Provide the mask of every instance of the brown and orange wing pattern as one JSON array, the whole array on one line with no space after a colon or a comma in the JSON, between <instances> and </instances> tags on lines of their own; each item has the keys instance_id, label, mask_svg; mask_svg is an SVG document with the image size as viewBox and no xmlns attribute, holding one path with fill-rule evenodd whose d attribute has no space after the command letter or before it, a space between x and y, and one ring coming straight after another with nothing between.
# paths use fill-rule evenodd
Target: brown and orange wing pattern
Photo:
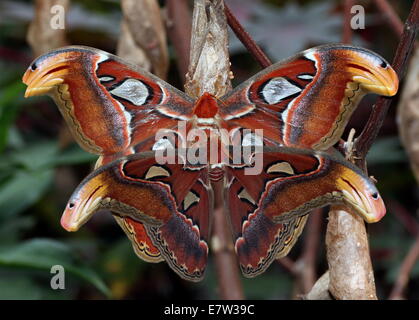
<instances>
[{"instance_id":1,"label":"brown and orange wing pattern","mask_svg":"<svg viewBox=\"0 0 419 320\"><path fill-rule=\"evenodd\" d=\"M147 262L155 263L159 262L164 261L159 250L153 243L147 233L143 223L133 219L128 216L122 217L116 214L112 214L119 225L124 231L130 241L131 241L134 251L138 257Z\"/></svg>"},{"instance_id":2,"label":"brown and orange wing pattern","mask_svg":"<svg viewBox=\"0 0 419 320\"><path fill-rule=\"evenodd\" d=\"M130 148L155 135L159 129L170 128L176 128L178 120L188 120L192 113L193 100L185 94L150 73L132 65L113 55L97 49L80 46L71 46L59 49L46 54L36 59L27 70L23 77L23 82L28 85L25 97L48 94L54 99L74 136L82 148L90 152L102 155L123 154Z\"/></svg>"},{"instance_id":3,"label":"brown and orange wing pattern","mask_svg":"<svg viewBox=\"0 0 419 320\"><path fill-rule=\"evenodd\" d=\"M276 223L270 219L260 215L252 221L249 226L244 226L249 217L257 208L257 204L242 185L235 177L230 175L228 179L225 196L227 209L230 211L230 222L235 243L235 248L243 274L247 277L254 277L264 272L274 260L286 256L293 246L301 233L308 215L290 219L288 222Z\"/></svg>"},{"instance_id":4,"label":"brown and orange wing pattern","mask_svg":"<svg viewBox=\"0 0 419 320\"><path fill-rule=\"evenodd\" d=\"M121 216L113 213L113 216L119 225L123 230L131 242L135 252L139 258L147 262L151 262L155 263L164 261L159 249L154 245L153 241L148 234L152 231L148 231L142 222L131 218L127 216ZM127 151L126 155L152 151L152 147L156 145L155 137L151 137ZM96 168L111 162L120 158L118 154L115 155L101 156L96 163ZM200 209L205 211L206 207L210 208L213 202L206 203L208 197L205 193L201 195ZM195 183L190 192L198 192L196 191L192 191L197 189L202 192L202 179L198 179ZM201 235L208 235L208 222L206 221L201 224ZM176 147L178 141L172 141L170 137L168 137L166 143L171 147ZM177 205L182 213L186 214L186 211L184 207L184 201ZM157 227L153 230L153 234L158 234L159 228ZM209 217L202 216L201 219L207 220ZM168 228L166 226L164 233L167 235ZM197 209L192 209L188 211L193 213ZM161 240L159 244L163 244Z\"/></svg>"},{"instance_id":5,"label":"brown and orange wing pattern","mask_svg":"<svg viewBox=\"0 0 419 320\"><path fill-rule=\"evenodd\" d=\"M291 58L273 65L260 72L233 90L222 98L221 112L228 128L238 128L263 129L265 141L268 145L280 145L321 150L325 150L338 141L351 115L355 109L361 97L367 93L374 93L387 96L392 96L397 92L398 80L396 73L386 61L376 54L366 49L339 44L316 47L302 52Z\"/></svg>"},{"instance_id":6,"label":"brown and orange wing pattern","mask_svg":"<svg viewBox=\"0 0 419 320\"><path fill-rule=\"evenodd\" d=\"M81 46L70 46L53 51L38 58L30 65L22 80L28 85L25 96L48 94L54 99L79 144L87 151L101 155L96 167L106 164L123 156L131 154L137 151L133 146L148 144L142 151L152 149L156 131L163 128L176 128L178 119L188 119L192 108L192 99L155 76L128 63L115 56L97 49ZM159 251L153 244L141 222L125 217L115 216L116 220L132 242L138 256L149 262L157 262L162 260Z\"/></svg>"},{"instance_id":7,"label":"brown and orange wing pattern","mask_svg":"<svg viewBox=\"0 0 419 320\"><path fill-rule=\"evenodd\" d=\"M392 96L397 92L398 84L397 76L389 64L378 55L366 49L339 44L316 47L302 52L293 57L266 68L222 98L221 110L227 129L263 129L263 145L276 146L280 145L319 150L326 150L339 140L351 115L364 95L370 93ZM255 263L246 269L246 263L242 261L242 268L245 274L255 275L263 272L275 255L281 257L287 254L301 233L306 222L306 215L295 215L284 221L276 225L259 215L260 222L253 221L254 228L252 241L249 240L247 249L252 249L254 259L265 257L258 268ZM288 191L278 190L270 200L276 199L276 205L271 206L271 214L276 216L278 207L289 206L287 210L305 200L299 195L306 194L310 199L310 193L316 190L315 184L303 184L301 176L295 175L295 185L292 177L278 185L284 186L288 183ZM252 199L249 193L257 199L263 194L267 196L275 190L266 187L270 177L247 177L239 173L244 181L229 180L231 186L240 185ZM238 215L247 221L251 203L234 193L226 196L234 206L230 206L230 212L233 220ZM269 238L264 242L270 246L269 254L258 251L264 246L252 245L257 233ZM303 164L308 161L294 156L294 160L289 158L290 168ZM357 194L357 187L362 195L365 185L352 185L352 193ZM310 202L299 208L315 207L316 203ZM313 170L310 179L321 179L321 174L315 175ZM260 208L261 203L255 202L253 212ZM384 205L376 210L384 215ZM288 230L285 236L279 236L283 230ZM236 229L241 227L236 218ZM244 207L238 211L239 203ZM320 172L328 171L324 167ZM243 184L247 181L247 189ZM330 202L337 201L331 198Z\"/></svg>"},{"instance_id":8,"label":"brown and orange wing pattern","mask_svg":"<svg viewBox=\"0 0 419 320\"><path fill-rule=\"evenodd\" d=\"M88 176L75 191L69 202L61 220L63 227L70 231L76 230L101 208L110 209L130 240L138 256L148 262L166 261L172 269L185 279L195 281L202 279L207 261L212 207L213 203L209 176L221 179L223 170L217 166L217 174L208 171L208 165L193 166L180 162L176 164L158 164L151 150L180 147L176 141L156 140L155 136L159 129L178 130L178 120L188 120L188 131L193 124L212 124L241 134L244 129L263 129L264 146L287 146L278 148L264 148L262 173L255 175L246 174L247 165L229 165L225 166L226 198L237 252L243 273L250 277L263 272L274 259L287 254L301 233L310 210L333 203L343 203L351 207L368 222L378 221L385 213L384 205L373 183L355 167L338 155L314 150L328 150L340 137L360 98L369 92L390 96L396 94L398 82L395 72L381 57L365 49L342 45L329 45L310 49L262 71L220 99L218 105L214 98L209 99L213 105L195 109L191 98L154 76L108 53L96 49L79 46L67 47L50 52L35 60L25 73L23 80L28 86L25 96L48 94L54 99L79 144L88 151L100 155L95 171ZM256 144L257 138L251 135L245 137L246 144Z\"/></svg>"},{"instance_id":9,"label":"brown and orange wing pattern","mask_svg":"<svg viewBox=\"0 0 419 320\"><path fill-rule=\"evenodd\" d=\"M375 222L381 219L385 213L384 204L372 181L353 165L341 157L322 152L314 152L309 150L282 147L280 148L271 148L263 153L263 168L261 174L255 176L245 175L246 166L228 167L228 182L225 196L227 200L235 242L235 246L242 270L245 275L251 277L259 274L265 270L275 258L286 255L291 248L302 231L307 215L312 209L321 207L331 204L344 203L353 209L368 222Z\"/></svg>"},{"instance_id":10,"label":"brown and orange wing pattern","mask_svg":"<svg viewBox=\"0 0 419 320\"><path fill-rule=\"evenodd\" d=\"M189 168L183 164L169 164L161 165L156 162L154 154L150 152L131 155L101 166L84 179L70 199L61 220L62 226L69 231L76 231L96 212L101 209L108 209L119 216L119 222L124 224L123 230L128 231L128 236L132 241L137 254L146 261L157 262L163 259L183 278L193 281L201 281L206 265L208 252L209 224L211 208L211 193L209 188L205 166Z\"/></svg>"}]
</instances>

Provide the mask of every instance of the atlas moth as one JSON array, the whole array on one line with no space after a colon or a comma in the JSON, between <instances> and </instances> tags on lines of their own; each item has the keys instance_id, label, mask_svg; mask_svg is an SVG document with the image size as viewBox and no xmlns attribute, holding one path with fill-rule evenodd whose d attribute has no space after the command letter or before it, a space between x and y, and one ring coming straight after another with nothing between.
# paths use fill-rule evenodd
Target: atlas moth
<instances>
[{"instance_id":1,"label":"atlas moth","mask_svg":"<svg viewBox=\"0 0 419 320\"><path fill-rule=\"evenodd\" d=\"M104 208L109 209L132 243L137 256L148 262L166 261L170 267L184 279L196 281L202 280L207 263L213 201L211 181L224 181L224 198L240 267L245 276L252 277L264 272L274 260L287 255L301 233L310 210L330 204L344 203L368 222L378 222L385 214L385 206L373 182L356 167L344 159L333 147L340 138L351 115L362 97L369 92L390 97L397 93L398 78L391 66L380 56L366 49L339 44L311 48L261 71L222 97L215 97L208 93L195 100L152 74L113 55L97 49L80 46L71 46L52 51L36 59L29 67L22 79L27 86L25 97L47 94L54 99L76 140L82 148L99 156L95 170L82 181L69 200L61 220L62 226L69 231L76 231L97 211ZM158 164L154 156L157 151L172 148L179 154L179 144L169 139L155 139L156 133L163 128L176 133L180 122L186 123L186 131L200 129L206 132L223 129L240 135L245 130L263 130L263 138L243 136L242 145L262 145L262 173L251 176L244 173L251 163L233 164L214 161L192 166L186 159L173 164ZM220 140L220 148L229 151Z\"/></svg>"}]
</instances>

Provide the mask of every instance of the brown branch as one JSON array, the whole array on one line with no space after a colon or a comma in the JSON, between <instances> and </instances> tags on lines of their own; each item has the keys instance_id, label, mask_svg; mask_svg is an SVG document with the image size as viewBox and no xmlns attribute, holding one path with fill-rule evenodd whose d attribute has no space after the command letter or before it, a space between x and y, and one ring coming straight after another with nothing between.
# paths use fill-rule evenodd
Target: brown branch
<instances>
[{"instance_id":1,"label":"brown branch","mask_svg":"<svg viewBox=\"0 0 419 320\"><path fill-rule=\"evenodd\" d=\"M198 99L205 91L216 96L221 96L231 89L230 74L230 65L228 49L228 38L227 27L222 0L195 0L194 5L191 42L190 63L186 78L185 89L186 93ZM223 206L223 183L221 181L212 183L214 194L215 207L211 245L214 257L220 295L221 299L243 299L244 297L239 275L239 271L226 216Z\"/></svg>"},{"instance_id":2,"label":"brown branch","mask_svg":"<svg viewBox=\"0 0 419 320\"><path fill-rule=\"evenodd\" d=\"M383 123L392 99L384 97L380 97L372 111L366 125L360 135L356 140L355 145L355 152L358 159L357 164L364 167L365 157L369 150L373 142L376 138ZM419 0L415 0L408 17L405 23L403 32L393 62L393 67L397 73L400 79L402 79L404 75L408 60L411 55L414 46L419 24Z\"/></svg>"},{"instance_id":3,"label":"brown branch","mask_svg":"<svg viewBox=\"0 0 419 320\"><path fill-rule=\"evenodd\" d=\"M403 261L399 271L398 277L394 286L391 292L389 299L403 299L404 297L403 293L408 283L409 277L412 270L415 264L419 257L419 236L418 236L409 251L407 255Z\"/></svg>"},{"instance_id":4,"label":"brown branch","mask_svg":"<svg viewBox=\"0 0 419 320\"><path fill-rule=\"evenodd\" d=\"M239 275L240 274L231 236L231 233L226 219L226 215L223 206L223 200L219 198L215 203L217 206L214 212L213 223L213 233L211 241L211 248L215 262L215 268L217 273L217 277L219 294L222 299L233 300L240 300L244 299L244 295ZM220 195L223 189L222 183L213 184L214 193Z\"/></svg>"},{"instance_id":5,"label":"brown branch","mask_svg":"<svg viewBox=\"0 0 419 320\"><path fill-rule=\"evenodd\" d=\"M359 216L350 212L345 206L332 206L329 213L329 221L327 227L326 237L327 257L330 279L329 290L335 299L344 300L364 300L377 299L373 272L369 250L368 237L363 219Z\"/></svg>"},{"instance_id":6,"label":"brown branch","mask_svg":"<svg viewBox=\"0 0 419 320\"><path fill-rule=\"evenodd\" d=\"M166 32L161 14L159 5L157 0L121 0L121 5L123 16L121 27L121 35L119 38L117 52L120 56L135 64L139 65L145 69L151 71L159 77L164 79L166 78L169 64L168 53L166 38Z\"/></svg>"},{"instance_id":7,"label":"brown branch","mask_svg":"<svg viewBox=\"0 0 419 320\"><path fill-rule=\"evenodd\" d=\"M269 67L272 63L263 51L256 43L249 34L243 27L233 14L229 8L226 4L224 4L226 17L227 17L227 22L237 37L243 44L258 63L264 68Z\"/></svg>"},{"instance_id":8,"label":"brown branch","mask_svg":"<svg viewBox=\"0 0 419 320\"><path fill-rule=\"evenodd\" d=\"M332 300L333 298L329 292L330 276L329 272L328 271L322 275L316 282L313 286L311 290L305 295L303 295L303 299L306 300Z\"/></svg>"},{"instance_id":9,"label":"brown branch","mask_svg":"<svg viewBox=\"0 0 419 320\"><path fill-rule=\"evenodd\" d=\"M306 231L306 235L304 239L304 244L303 251L302 255L300 259L303 267L300 273L302 290L304 294L308 293L312 288L315 283L317 278L316 265L316 260L319 246L322 222L323 214L322 208L314 210L310 214Z\"/></svg>"},{"instance_id":10,"label":"brown branch","mask_svg":"<svg viewBox=\"0 0 419 320\"><path fill-rule=\"evenodd\" d=\"M185 84L186 74L188 70L190 49L191 33L191 15L187 0L167 0L167 9L168 21L167 25L168 31L168 35L174 48L176 55L176 60L181 77L181 79Z\"/></svg>"},{"instance_id":11,"label":"brown branch","mask_svg":"<svg viewBox=\"0 0 419 320\"><path fill-rule=\"evenodd\" d=\"M286 271L292 274L295 274L296 267L296 263L290 258L286 256L276 260Z\"/></svg>"},{"instance_id":12,"label":"brown branch","mask_svg":"<svg viewBox=\"0 0 419 320\"><path fill-rule=\"evenodd\" d=\"M401 37L401 36L403 32L403 23L402 21L391 5L389 4L387 0L373 0L378 8L385 17L386 21L397 36Z\"/></svg>"},{"instance_id":13,"label":"brown branch","mask_svg":"<svg viewBox=\"0 0 419 320\"><path fill-rule=\"evenodd\" d=\"M136 44L129 26L125 20L126 19L122 19L120 28L121 32L118 38L117 49L116 51L117 55L126 60L143 68L144 70L151 71L152 67L151 62L142 48ZM162 77L165 78L165 76Z\"/></svg>"},{"instance_id":14,"label":"brown branch","mask_svg":"<svg viewBox=\"0 0 419 320\"><path fill-rule=\"evenodd\" d=\"M344 0L343 13L343 25L342 42L345 43L351 43L352 39L353 31L351 27L351 19L352 17L351 12L351 8L352 8L354 4L354 0Z\"/></svg>"},{"instance_id":15,"label":"brown branch","mask_svg":"<svg viewBox=\"0 0 419 320\"><path fill-rule=\"evenodd\" d=\"M303 252L299 259L295 262L288 257L287 256L276 260L282 267L296 278L296 287L297 295L301 293L307 293L311 290L317 279L316 264L316 259L319 246L322 222L322 214L323 210L319 208L310 213L308 225L306 229L306 235L304 239L304 243Z\"/></svg>"}]
</instances>

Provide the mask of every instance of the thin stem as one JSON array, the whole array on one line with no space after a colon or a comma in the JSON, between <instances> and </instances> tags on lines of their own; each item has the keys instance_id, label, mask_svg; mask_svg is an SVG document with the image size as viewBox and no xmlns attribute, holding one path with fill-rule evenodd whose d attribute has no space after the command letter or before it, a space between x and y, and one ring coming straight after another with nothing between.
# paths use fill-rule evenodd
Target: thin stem
<instances>
[{"instance_id":1,"label":"thin stem","mask_svg":"<svg viewBox=\"0 0 419 320\"><path fill-rule=\"evenodd\" d=\"M404 227L411 235L415 237L419 235L419 224L413 216L409 213L407 209L398 202L394 200L389 200L387 206L391 212L401 223Z\"/></svg>"},{"instance_id":2,"label":"thin stem","mask_svg":"<svg viewBox=\"0 0 419 320\"><path fill-rule=\"evenodd\" d=\"M403 32L403 23L402 21L393 8L388 2L387 0L373 0L378 8L386 18L386 21L397 36L401 37L401 36Z\"/></svg>"},{"instance_id":3,"label":"thin stem","mask_svg":"<svg viewBox=\"0 0 419 320\"><path fill-rule=\"evenodd\" d=\"M237 267L238 264L235 255L230 232L226 219L225 213L223 207L218 207L214 213L214 229L211 243L217 275L217 279L220 298L228 300L240 300L244 299L244 295L239 275L239 271Z\"/></svg>"},{"instance_id":4,"label":"thin stem","mask_svg":"<svg viewBox=\"0 0 419 320\"><path fill-rule=\"evenodd\" d=\"M286 256L276 260L279 264L291 274L295 274L296 267L294 266L296 265L294 261L290 258Z\"/></svg>"},{"instance_id":5,"label":"thin stem","mask_svg":"<svg viewBox=\"0 0 419 320\"><path fill-rule=\"evenodd\" d=\"M223 181L212 182L212 186L214 193L214 206L215 208L213 218L214 219L211 243L215 266L217 272L219 293L221 299L230 300L244 300L244 295L242 285L240 280L237 259L234 250L233 243L224 207L224 200L222 195L224 188Z\"/></svg>"},{"instance_id":6,"label":"thin stem","mask_svg":"<svg viewBox=\"0 0 419 320\"><path fill-rule=\"evenodd\" d=\"M167 0L167 9L169 21L168 24L168 35L172 43L176 53L176 59L182 82L185 83L186 75L188 70L190 50L191 32L191 16L187 0Z\"/></svg>"},{"instance_id":7,"label":"thin stem","mask_svg":"<svg viewBox=\"0 0 419 320\"><path fill-rule=\"evenodd\" d=\"M403 293L408 283L409 277L412 270L415 264L419 257L419 236L418 236L409 251L407 255L403 261L399 271L398 277L390 295L389 299L403 299Z\"/></svg>"},{"instance_id":8,"label":"thin stem","mask_svg":"<svg viewBox=\"0 0 419 320\"><path fill-rule=\"evenodd\" d=\"M322 223L323 211L320 207L320 209L313 210L308 220L308 224L306 230L306 236L304 240L304 246L303 253L300 259L302 260L304 267L301 273L301 279L302 289L304 294L308 293L312 288L315 283L317 278L316 265L316 260L318 252Z\"/></svg>"},{"instance_id":9,"label":"thin stem","mask_svg":"<svg viewBox=\"0 0 419 320\"><path fill-rule=\"evenodd\" d=\"M237 37L243 44L258 63L264 68L269 67L272 63L263 51L256 43L252 38L247 31L245 31L243 27L233 14L226 4L224 4L225 11L227 22Z\"/></svg>"}]
</instances>

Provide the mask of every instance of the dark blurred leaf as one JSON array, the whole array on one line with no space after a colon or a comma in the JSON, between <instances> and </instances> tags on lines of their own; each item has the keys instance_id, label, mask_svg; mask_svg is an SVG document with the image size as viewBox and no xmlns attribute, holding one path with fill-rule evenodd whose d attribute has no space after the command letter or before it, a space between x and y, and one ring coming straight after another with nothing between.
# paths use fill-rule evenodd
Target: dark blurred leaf
<instances>
[{"instance_id":1,"label":"dark blurred leaf","mask_svg":"<svg viewBox=\"0 0 419 320\"><path fill-rule=\"evenodd\" d=\"M41 141L24 147L24 148L9 153L7 159L1 160L0 158L0 170L2 166L9 165L12 163L18 166L21 166L29 170L37 170L56 167L56 166L78 164L92 162L96 161L99 156L88 153L75 145L65 150L60 150L56 141Z\"/></svg>"},{"instance_id":2,"label":"dark blurred leaf","mask_svg":"<svg viewBox=\"0 0 419 320\"><path fill-rule=\"evenodd\" d=\"M102 263L104 271L107 273L107 277L110 281L110 285L112 292L112 296L118 299L123 298L127 295L131 288L143 271L146 264L140 260L136 255L131 244L125 236L118 241L107 250L102 257Z\"/></svg>"},{"instance_id":3,"label":"dark blurred leaf","mask_svg":"<svg viewBox=\"0 0 419 320\"><path fill-rule=\"evenodd\" d=\"M411 278L414 278L419 277L419 260L417 260L413 268L412 269L411 274Z\"/></svg>"},{"instance_id":4,"label":"dark blurred leaf","mask_svg":"<svg viewBox=\"0 0 419 320\"><path fill-rule=\"evenodd\" d=\"M58 149L57 142L53 141L43 141L28 145L24 148L16 151L10 154L10 160L16 164L22 166L26 169L31 170L38 170L50 167L51 159L57 155Z\"/></svg>"},{"instance_id":5,"label":"dark blurred leaf","mask_svg":"<svg viewBox=\"0 0 419 320\"><path fill-rule=\"evenodd\" d=\"M52 182L53 176L53 170L28 171L24 170L16 171L13 176L0 186L0 215L6 215L10 217L24 210L36 202L44 193Z\"/></svg>"},{"instance_id":6,"label":"dark blurred leaf","mask_svg":"<svg viewBox=\"0 0 419 320\"><path fill-rule=\"evenodd\" d=\"M375 248L384 249L389 251L392 253L386 258L381 260L380 264L385 268L386 272L385 278L388 283L394 283L398 275L399 269L403 259L407 252L412 242L407 235L403 236L399 236L404 233L398 232L391 232L391 230L387 229L387 234L382 234L376 235L371 238L371 248Z\"/></svg>"},{"instance_id":7,"label":"dark blurred leaf","mask_svg":"<svg viewBox=\"0 0 419 320\"><path fill-rule=\"evenodd\" d=\"M279 273L278 270L268 270L256 279L251 279L243 278L243 287L246 299L289 299L292 287L292 278L285 273ZM270 268L272 269L276 269L275 262Z\"/></svg>"},{"instance_id":8,"label":"dark blurred leaf","mask_svg":"<svg viewBox=\"0 0 419 320\"><path fill-rule=\"evenodd\" d=\"M21 82L21 78L23 74L23 67L17 64L7 62L9 61L0 60L0 68L1 72L0 83L0 88L3 88L9 85L14 82Z\"/></svg>"},{"instance_id":9,"label":"dark blurred leaf","mask_svg":"<svg viewBox=\"0 0 419 320\"><path fill-rule=\"evenodd\" d=\"M82 149L78 146L74 146L63 151L53 157L50 161L50 165L56 166L63 165L70 165L93 162L97 160L98 156L93 154L88 153Z\"/></svg>"},{"instance_id":10,"label":"dark blurred leaf","mask_svg":"<svg viewBox=\"0 0 419 320\"><path fill-rule=\"evenodd\" d=\"M91 269L79 260L68 246L58 241L47 239L33 239L11 247L3 248L0 252L0 266L25 268L43 270L50 272L52 266L57 265L62 265L67 273L71 274L93 285L106 296L110 297L110 291L100 277Z\"/></svg>"},{"instance_id":11,"label":"dark blurred leaf","mask_svg":"<svg viewBox=\"0 0 419 320\"><path fill-rule=\"evenodd\" d=\"M25 143L21 134L17 129L15 126L11 126L9 130L8 139L8 140L7 144L10 148L15 149L23 148Z\"/></svg>"},{"instance_id":12,"label":"dark blurred leaf","mask_svg":"<svg viewBox=\"0 0 419 320\"><path fill-rule=\"evenodd\" d=\"M246 299L289 299L292 286L293 279L287 272L279 271L274 261L269 269L264 273L252 279L246 278L240 275L240 280L243 286L244 295ZM198 283L197 286L202 288L202 290L206 290L207 296L197 298L203 299L220 299L217 294L218 288L216 271L212 261L210 260L205 273L205 277L202 282Z\"/></svg>"},{"instance_id":13,"label":"dark blurred leaf","mask_svg":"<svg viewBox=\"0 0 419 320\"><path fill-rule=\"evenodd\" d=\"M2 216L0 214L0 242L2 245L11 244L18 241L22 237L22 233L27 230L34 226L35 222L35 218L30 216L20 217L15 217L12 219L1 219Z\"/></svg>"},{"instance_id":14,"label":"dark blurred leaf","mask_svg":"<svg viewBox=\"0 0 419 320\"><path fill-rule=\"evenodd\" d=\"M14 122L19 110L22 105L19 101L23 96L25 85L20 81L14 82L3 88L0 92L0 152L3 150L6 144L9 130L10 127Z\"/></svg>"},{"instance_id":15,"label":"dark blurred leaf","mask_svg":"<svg viewBox=\"0 0 419 320\"><path fill-rule=\"evenodd\" d=\"M373 164L381 164L401 162L407 162L408 159L401 145L398 137L391 137L389 138L383 138L375 141L367 156L367 163L372 165Z\"/></svg>"},{"instance_id":16,"label":"dark blurred leaf","mask_svg":"<svg viewBox=\"0 0 419 320\"><path fill-rule=\"evenodd\" d=\"M13 271L8 270L3 272L0 271L0 300L36 300L67 299L74 298L75 294L74 290L66 285L65 290L52 290L50 287L50 282L51 274L44 272L45 276L41 276L35 272L24 272L24 270L15 270Z\"/></svg>"},{"instance_id":17,"label":"dark blurred leaf","mask_svg":"<svg viewBox=\"0 0 419 320\"><path fill-rule=\"evenodd\" d=\"M0 280L0 300L34 300L42 298L42 291L36 283L30 279L25 277L13 277L9 278L3 277Z\"/></svg>"}]
</instances>

